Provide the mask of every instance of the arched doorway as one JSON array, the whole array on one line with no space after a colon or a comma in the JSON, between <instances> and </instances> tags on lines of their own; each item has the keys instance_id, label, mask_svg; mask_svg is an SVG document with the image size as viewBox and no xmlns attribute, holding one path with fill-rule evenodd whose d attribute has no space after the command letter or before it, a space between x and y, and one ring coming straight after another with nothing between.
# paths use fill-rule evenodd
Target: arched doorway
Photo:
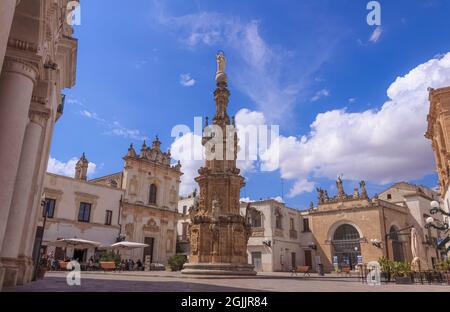
<instances>
[{"instance_id":1,"label":"arched doorway","mask_svg":"<svg viewBox=\"0 0 450 312\"><path fill-rule=\"evenodd\" d=\"M344 267L348 267L353 270L358 263L358 258L361 254L360 235L357 229L353 226L349 224L343 224L336 229L333 236L332 243L334 253L334 257L337 257L338 264L340 268Z\"/></svg>"},{"instance_id":2,"label":"arched doorway","mask_svg":"<svg viewBox=\"0 0 450 312\"><path fill-rule=\"evenodd\" d=\"M398 228L394 226L393 225L390 229L389 234L390 232L389 237L392 243L393 257L394 261L404 262L405 260L403 244L403 241L400 240L398 232Z\"/></svg>"}]
</instances>

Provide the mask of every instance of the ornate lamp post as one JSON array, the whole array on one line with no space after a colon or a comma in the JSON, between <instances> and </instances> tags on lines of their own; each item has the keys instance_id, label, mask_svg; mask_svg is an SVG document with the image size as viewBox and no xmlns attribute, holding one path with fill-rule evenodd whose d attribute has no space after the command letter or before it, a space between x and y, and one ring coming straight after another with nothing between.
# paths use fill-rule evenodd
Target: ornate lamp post
<instances>
[{"instance_id":1,"label":"ornate lamp post","mask_svg":"<svg viewBox=\"0 0 450 312\"><path fill-rule=\"evenodd\" d=\"M444 248L447 243L450 242L450 235L448 235L449 230L449 226L448 222L446 222L436 221L433 217L429 217L426 219L426 223L425 228L428 229L433 228L440 231L443 231L445 235L447 235L448 236L437 244L437 249L441 249ZM431 207L430 214L434 215L439 214L449 217L450 217L450 214L445 211L441 209L439 204L436 200L430 203ZM446 249L448 253L450 250L450 246Z\"/></svg>"}]
</instances>

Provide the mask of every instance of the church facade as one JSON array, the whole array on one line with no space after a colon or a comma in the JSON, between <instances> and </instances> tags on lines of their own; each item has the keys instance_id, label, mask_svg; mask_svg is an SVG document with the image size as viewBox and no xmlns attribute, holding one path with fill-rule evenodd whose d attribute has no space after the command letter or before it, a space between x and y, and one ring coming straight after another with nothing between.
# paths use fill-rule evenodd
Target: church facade
<instances>
[{"instance_id":1,"label":"church facade","mask_svg":"<svg viewBox=\"0 0 450 312\"><path fill-rule=\"evenodd\" d=\"M47 173L44 190L46 206L48 213L45 229L43 229L43 214L40 215L38 232L43 231L43 252L48 253L52 252L58 257L66 256L83 262L94 256L97 250L93 248L89 249L79 250L73 248L63 251L51 246L46 247L48 243L63 238L80 238L100 242L104 247L122 240L149 244L146 248L122 252L122 257L142 261L149 255L151 263L166 264L168 259L175 254L178 213L177 209L179 185L181 174L181 164L171 165L170 152L161 152L161 143L157 137L150 148L144 142L139 155L131 145L124 159L124 171L91 180L87 179L88 161L83 154L76 166L75 177L71 178ZM36 247L40 237L36 236Z\"/></svg>"}]
</instances>

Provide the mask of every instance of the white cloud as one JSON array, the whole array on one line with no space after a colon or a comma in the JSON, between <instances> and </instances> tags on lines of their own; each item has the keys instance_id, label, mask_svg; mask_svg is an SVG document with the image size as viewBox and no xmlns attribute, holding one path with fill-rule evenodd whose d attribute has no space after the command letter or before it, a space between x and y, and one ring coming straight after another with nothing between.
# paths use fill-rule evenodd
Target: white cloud
<instances>
[{"instance_id":1,"label":"white cloud","mask_svg":"<svg viewBox=\"0 0 450 312\"><path fill-rule=\"evenodd\" d=\"M301 179L303 180L297 180L294 185L289 192L288 197L291 198L295 197L300 194L305 193L305 192L308 193L312 192L314 190L315 184L314 182L311 182L305 179Z\"/></svg>"},{"instance_id":2,"label":"white cloud","mask_svg":"<svg viewBox=\"0 0 450 312\"><path fill-rule=\"evenodd\" d=\"M315 79L313 75L330 56L334 46L340 36L335 29L324 30L321 24L321 40L313 40L303 43L305 48L295 53L281 47L270 44L261 35L261 23L257 20L244 21L238 17L212 12L202 12L180 16L168 16L161 4L156 4L153 12L156 22L172 31L186 47L193 49L201 45L212 46L233 52L233 65L228 68L231 83L242 92L248 96L266 116L269 120L278 121L293 117L290 113L297 101L301 90ZM335 32L331 36L328 32Z\"/></svg>"},{"instance_id":3,"label":"white cloud","mask_svg":"<svg viewBox=\"0 0 450 312\"><path fill-rule=\"evenodd\" d=\"M72 158L66 162L61 161L54 158L50 156L48 163L47 170L48 172L56 174L70 177L74 177L76 164L78 162L79 158L75 157ZM88 177L90 177L95 174L97 167L96 163L90 162L88 168Z\"/></svg>"},{"instance_id":4,"label":"white cloud","mask_svg":"<svg viewBox=\"0 0 450 312\"><path fill-rule=\"evenodd\" d=\"M96 121L106 129L104 134L108 135L112 135L122 137L126 139L139 140L143 141L149 138L138 129L131 129L124 126L117 121L108 121L105 119L100 117L97 113L84 109L78 112L80 115L86 118L91 119Z\"/></svg>"},{"instance_id":5,"label":"white cloud","mask_svg":"<svg viewBox=\"0 0 450 312\"><path fill-rule=\"evenodd\" d=\"M377 26L370 36L369 41L373 43L377 43L381 37L383 30L381 26Z\"/></svg>"},{"instance_id":6,"label":"white cloud","mask_svg":"<svg viewBox=\"0 0 450 312\"><path fill-rule=\"evenodd\" d=\"M249 197L245 197L240 199L240 202L246 203L250 203L257 202L257 200L254 200ZM276 201L280 203L285 203L281 196L277 196L275 197L268 198L265 200L269 200L271 199ZM264 199L259 199L262 200Z\"/></svg>"},{"instance_id":7,"label":"white cloud","mask_svg":"<svg viewBox=\"0 0 450 312\"><path fill-rule=\"evenodd\" d=\"M357 100L357 98L353 97L348 99L348 103L351 104L355 103Z\"/></svg>"},{"instance_id":8,"label":"white cloud","mask_svg":"<svg viewBox=\"0 0 450 312\"><path fill-rule=\"evenodd\" d=\"M140 130L136 129L130 129L125 127L118 122L115 121L107 125L111 129L107 131L106 130L105 134L117 136L122 137L126 139L139 140L139 141L148 140L148 137L141 132Z\"/></svg>"},{"instance_id":9,"label":"white cloud","mask_svg":"<svg viewBox=\"0 0 450 312\"><path fill-rule=\"evenodd\" d=\"M280 169L282 178L297 181L289 194L293 196L312 189L313 185L307 179L322 177L333 179L340 173L344 173L346 178L352 180L365 179L374 183L385 184L403 180L418 179L434 171L434 164L431 143L423 137L427 127L427 117L429 106L427 87L439 88L450 85L450 52L445 57L434 59L418 66L403 77L399 77L392 83L387 92L389 99L379 110L369 110L357 113L350 112L346 109L334 110L319 114L311 126L311 131L307 136L279 138L279 150L272 148L266 153L270 163L270 153L280 152L280 165L272 170Z\"/></svg>"},{"instance_id":10,"label":"white cloud","mask_svg":"<svg viewBox=\"0 0 450 312\"><path fill-rule=\"evenodd\" d=\"M311 98L311 102L315 102L321 99L322 98L327 97L331 95L331 92L327 89L323 89L319 91Z\"/></svg>"},{"instance_id":11,"label":"white cloud","mask_svg":"<svg viewBox=\"0 0 450 312\"><path fill-rule=\"evenodd\" d=\"M185 74L181 74L180 77L180 84L185 87L190 87L194 86L196 82L195 79L193 79L189 73Z\"/></svg>"},{"instance_id":12,"label":"white cloud","mask_svg":"<svg viewBox=\"0 0 450 312\"><path fill-rule=\"evenodd\" d=\"M204 164L204 160L194 160L199 158L193 156L198 155L204 155L204 150L201 144L201 137L192 133L188 133L174 140L170 149L173 159L181 162L183 174L181 178L180 191L180 195L186 195L192 192L198 186L194 179L198 176L198 169Z\"/></svg>"}]
</instances>

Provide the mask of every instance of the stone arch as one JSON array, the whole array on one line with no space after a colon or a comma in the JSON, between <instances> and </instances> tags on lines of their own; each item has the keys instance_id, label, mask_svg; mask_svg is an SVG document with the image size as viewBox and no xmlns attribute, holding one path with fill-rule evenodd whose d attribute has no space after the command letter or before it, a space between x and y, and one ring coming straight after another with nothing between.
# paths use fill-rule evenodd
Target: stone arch
<instances>
[{"instance_id":1,"label":"stone arch","mask_svg":"<svg viewBox=\"0 0 450 312\"><path fill-rule=\"evenodd\" d=\"M347 220L340 220L332 225L329 230L327 235L328 239L328 241L332 241L333 239L334 234L337 229L338 228L342 225L347 224L352 226L358 231L360 239L361 238L365 237L364 236L362 231L359 226L354 223L354 222Z\"/></svg>"},{"instance_id":2,"label":"stone arch","mask_svg":"<svg viewBox=\"0 0 450 312\"><path fill-rule=\"evenodd\" d=\"M334 224L330 230L331 245L333 258L334 258L333 262L338 264L339 268L347 267L351 269L354 269L358 263L358 259L361 254L361 243L362 233L360 229L355 225L351 222L340 221Z\"/></svg>"},{"instance_id":3,"label":"stone arch","mask_svg":"<svg viewBox=\"0 0 450 312\"><path fill-rule=\"evenodd\" d=\"M393 260L396 261L402 262L406 260L405 250L404 247L405 241L402 236L397 233L401 228L397 225L392 223L388 231L389 235L389 239L391 243Z\"/></svg>"}]
</instances>

